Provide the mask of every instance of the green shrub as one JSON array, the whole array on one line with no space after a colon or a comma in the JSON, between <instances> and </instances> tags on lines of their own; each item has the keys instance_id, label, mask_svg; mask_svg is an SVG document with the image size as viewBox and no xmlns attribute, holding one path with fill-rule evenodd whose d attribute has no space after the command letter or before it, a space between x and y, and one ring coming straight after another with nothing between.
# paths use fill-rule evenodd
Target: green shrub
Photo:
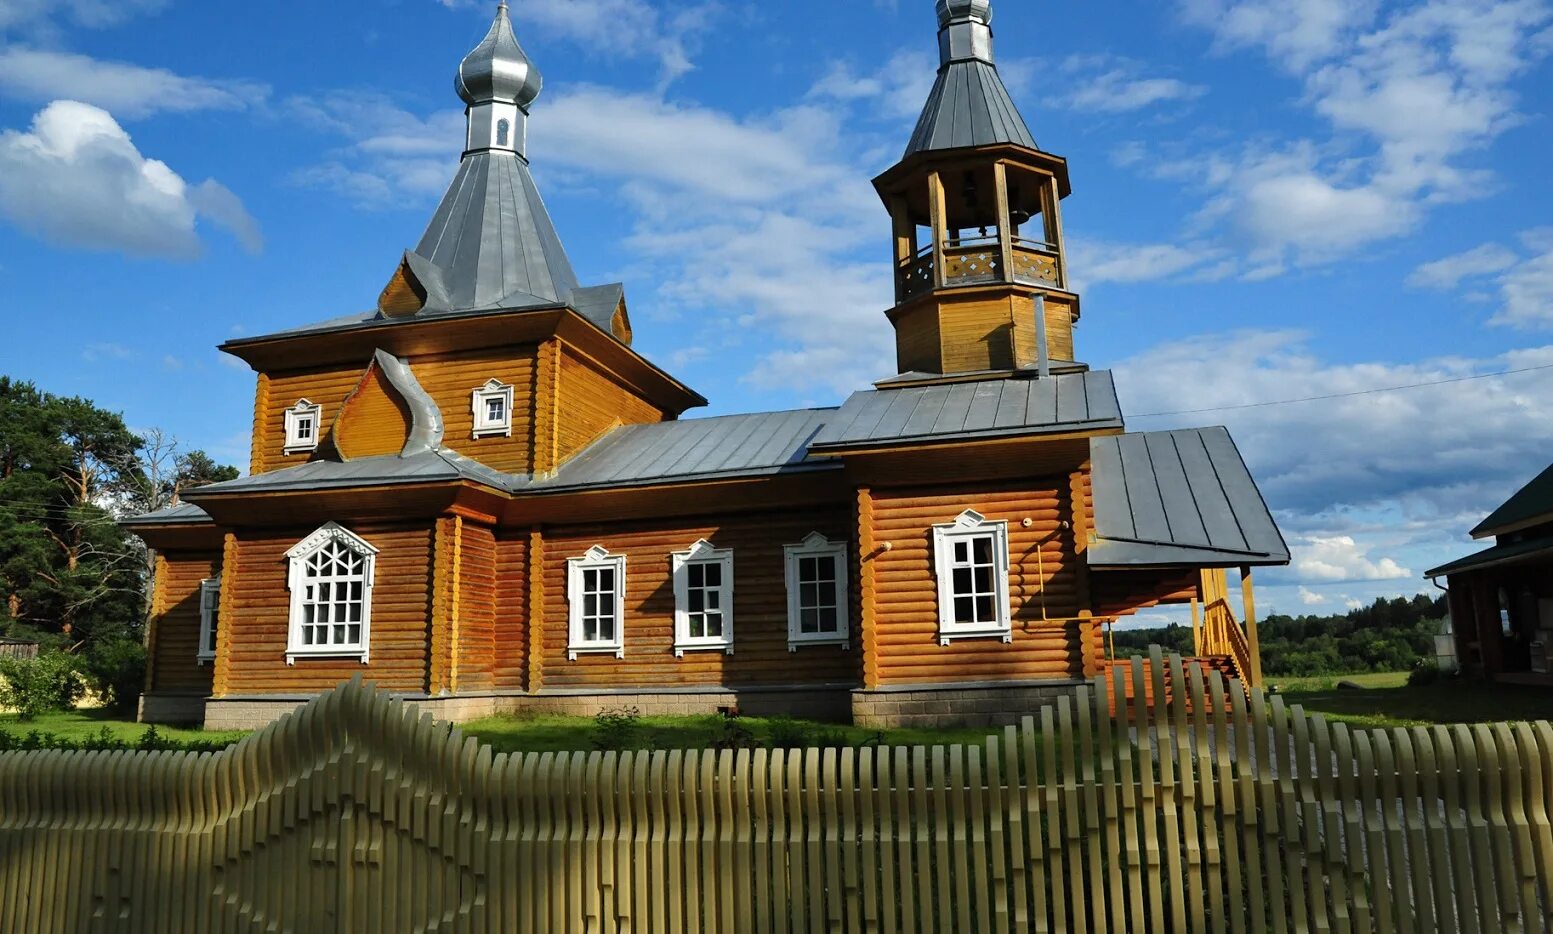
<instances>
[{"instance_id":1,"label":"green shrub","mask_svg":"<svg viewBox=\"0 0 1553 934\"><path fill-rule=\"evenodd\" d=\"M805 725L790 718L778 716L770 719L767 733L768 737L767 744L772 749L792 749L803 748L809 745L809 731Z\"/></svg>"},{"instance_id":2,"label":"green shrub","mask_svg":"<svg viewBox=\"0 0 1553 934\"><path fill-rule=\"evenodd\" d=\"M78 672L75 659L63 653L45 652L32 659L0 657L0 706L16 710L20 721L27 722L46 712L69 709L81 695L84 685Z\"/></svg>"},{"instance_id":3,"label":"green shrub","mask_svg":"<svg viewBox=\"0 0 1553 934\"><path fill-rule=\"evenodd\" d=\"M1415 687L1432 685L1440 680L1442 673L1438 663L1431 661L1421 663L1409 673L1407 681L1408 686Z\"/></svg>"},{"instance_id":4,"label":"green shrub","mask_svg":"<svg viewBox=\"0 0 1553 934\"><path fill-rule=\"evenodd\" d=\"M146 651L139 642L129 638L117 638L94 644L81 659L81 670L89 685L108 708L120 713L132 712L144 687L146 664Z\"/></svg>"},{"instance_id":5,"label":"green shrub","mask_svg":"<svg viewBox=\"0 0 1553 934\"><path fill-rule=\"evenodd\" d=\"M196 753L217 752L232 745L232 741L210 740L181 741L167 738L153 726L148 726L138 739L131 741L115 736L109 728L104 727L90 737L74 740L57 734L34 730L21 735L0 729L0 752L51 750L78 751L179 751Z\"/></svg>"},{"instance_id":6,"label":"green shrub","mask_svg":"<svg viewBox=\"0 0 1553 934\"><path fill-rule=\"evenodd\" d=\"M635 707L605 709L594 717L592 743L595 749L621 751L635 748L640 730L640 712Z\"/></svg>"}]
</instances>

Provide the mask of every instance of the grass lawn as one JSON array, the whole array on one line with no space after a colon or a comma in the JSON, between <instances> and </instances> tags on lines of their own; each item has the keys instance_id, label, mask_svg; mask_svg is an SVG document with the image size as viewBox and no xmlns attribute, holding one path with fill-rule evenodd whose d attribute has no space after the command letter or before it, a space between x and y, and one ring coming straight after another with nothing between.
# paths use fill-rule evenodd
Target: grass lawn
<instances>
[{"instance_id":1,"label":"grass lawn","mask_svg":"<svg viewBox=\"0 0 1553 934\"><path fill-rule=\"evenodd\" d=\"M851 726L804 721L745 717L733 722L751 733L756 744L765 745L775 738L802 736L802 744L860 745L871 742L893 745L928 745L942 743L978 743L1001 728L924 730L902 729L877 731ZM463 732L491 745L496 752L584 751L594 749L595 722L585 717L537 716L490 718L461 725ZM98 737L105 729L109 736L133 745L146 733L147 725L116 719L102 710L82 709L45 715L29 723L19 722L14 714L0 715L0 731L23 736L34 730L78 742ZM728 731L728 722L717 716L696 717L641 717L628 743L635 748L708 748ZM247 734L240 732L214 732L158 726L161 737L182 742L235 742Z\"/></svg>"},{"instance_id":2,"label":"grass lawn","mask_svg":"<svg viewBox=\"0 0 1553 934\"><path fill-rule=\"evenodd\" d=\"M1362 727L1382 727L1529 720L1553 720L1553 689L1518 685L1494 684L1473 680L1445 680L1430 686L1407 687L1405 674L1372 674L1311 679L1267 679L1278 686L1287 703L1303 705L1307 712L1324 714L1328 719ZM1336 680L1351 680L1366 687L1361 690L1336 690Z\"/></svg>"}]
</instances>

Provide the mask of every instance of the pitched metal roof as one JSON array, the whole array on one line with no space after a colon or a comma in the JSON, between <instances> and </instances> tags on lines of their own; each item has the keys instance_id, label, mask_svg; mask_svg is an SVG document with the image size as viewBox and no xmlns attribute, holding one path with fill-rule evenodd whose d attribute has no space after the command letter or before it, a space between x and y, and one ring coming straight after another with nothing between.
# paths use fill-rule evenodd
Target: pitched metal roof
<instances>
[{"instance_id":1,"label":"pitched metal roof","mask_svg":"<svg viewBox=\"0 0 1553 934\"><path fill-rule=\"evenodd\" d=\"M1227 430L1221 427L1095 437L1090 440L1096 541L1088 547L1089 565L1104 567L1179 565L1279 565L1289 563L1289 550Z\"/></svg>"},{"instance_id":2,"label":"pitched metal roof","mask_svg":"<svg viewBox=\"0 0 1553 934\"><path fill-rule=\"evenodd\" d=\"M995 66L987 62L970 60L950 63L941 70L905 151L905 156L927 151L1010 143L1033 149L1039 149L1027 125L1014 104Z\"/></svg>"},{"instance_id":3,"label":"pitched metal roof","mask_svg":"<svg viewBox=\"0 0 1553 934\"><path fill-rule=\"evenodd\" d=\"M1497 544L1492 547L1425 572L1424 578L1433 578L1519 562L1523 560L1553 556L1553 534L1516 542Z\"/></svg>"},{"instance_id":4,"label":"pitched metal roof","mask_svg":"<svg viewBox=\"0 0 1553 934\"><path fill-rule=\"evenodd\" d=\"M506 309L569 303L578 281L524 159L513 152L483 151L467 154L415 252L440 269L451 310Z\"/></svg>"},{"instance_id":5,"label":"pitched metal roof","mask_svg":"<svg viewBox=\"0 0 1553 934\"><path fill-rule=\"evenodd\" d=\"M1471 534L1476 538L1511 531L1544 521L1553 521L1553 465L1549 467L1519 490L1473 529Z\"/></svg>"},{"instance_id":6,"label":"pitched metal roof","mask_svg":"<svg viewBox=\"0 0 1553 934\"><path fill-rule=\"evenodd\" d=\"M472 105L487 101L505 101L525 108L536 99L542 87L542 75L520 46L514 34L506 1L502 0L487 36L460 64L455 80L455 89L466 103Z\"/></svg>"},{"instance_id":7,"label":"pitched metal roof","mask_svg":"<svg viewBox=\"0 0 1553 934\"><path fill-rule=\"evenodd\" d=\"M859 392L852 395L812 444L815 451L927 441L969 440L1066 431L1120 429L1124 423L1110 372L1091 371L1036 379L1001 379Z\"/></svg>"},{"instance_id":8,"label":"pitched metal roof","mask_svg":"<svg viewBox=\"0 0 1553 934\"><path fill-rule=\"evenodd\" d=\"M808 446L837 411L833 409L806 409L691 419L617 428L562 467L553 478L527 484L526 490L542 492L599 487L617 487L687 480L753 476L833 468L840 465L808 457Z\"/></svg>"},{"instance_id":9,"label":"pitched metal roof","mask_svg":"<svg viewBox=\"0 0 1553 934\"><path fill-rule=\"evenodd\" d=\"M119 524L132 527L139 526L206 523L210 521L209 515L201 508L191 503L186 502L160 510L121 520Z\"/></svg>"},{"instance_id":10,"label":"pitched metal roof","mask_svg":"<svg viewBox=\"0 0 1553 934\"><path fill-rule=\"evenodd\" d=\"M188 498L195 500L219 495L259 493L427 482L470 480L501 490L509 488L513 477L452 451L440 450L406 457L390 455L347 461L317 460L291 467L201 487L187 493Z\"/></svg>"}]
</instances>

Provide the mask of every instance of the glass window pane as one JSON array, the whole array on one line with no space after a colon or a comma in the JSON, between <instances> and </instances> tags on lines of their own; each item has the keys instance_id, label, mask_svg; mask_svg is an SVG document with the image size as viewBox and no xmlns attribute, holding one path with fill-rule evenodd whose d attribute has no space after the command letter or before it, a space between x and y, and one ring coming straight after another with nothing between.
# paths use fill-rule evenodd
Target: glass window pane
<instances>
[{"instance_id":1,"label":"glass window pane","mask_svg":"<svg viewBox=\"0 0 1553 934\"><path fill-rule=\"evenodd\" d=\"M709 589L704 592L705 596L705 605L708 610L715 611L721 609L721 591L716 589Z\"/></svg>"},{"instance_id":2,"label":"glass window pane","mask_svg":"<svg viewBox=\"0 0 1553 934\"><path fill-rule=\"evenodd\" d=\"M969 559L968 544L962 539L953 541L953 559L955 563L966 563Z\"/></svg>"},{"instance_id":3,"label":"glass window pane","mask_svg":"<svg viewBox=\"0 0 1553 934\"><path fill-rule=\"evenodd\" d=\"M820 584L818 588L818 595L817 604L821 606L830 607L834 607L838 604L836 582L832 580Z\"/></svg>"},{"instance_id":4,"label":"glass window pane","mask_svg":"<svg viewBox=\"0 0 1553 934\"><path fill-rule=\"evenodd\" d=\"M704 586L705 565L697 563L693 563L688 566L688 579L689 585L693 588Z\"/></svg>"},{"instance_id":5,"label":"glass window pane","mask_svg":"<svg viewBox=\"0 0 1553 934\"><path fill-rule=\"evenodd\" d=\"M978 621L983 622L993 622L996 618L994 611L994 598L991 596L983 596L976 599L977 615Z\"/></svg>"},{"instance_id":6,"label":"glass window pane","mask_svg":"<svg viewBox=\"0 0 1553 934\"><path fill-rule=\"evenodd\" d=\"M970 623L975 621L973 599L968 597L959 597L954 600L954 621L958 623Z\"/></svg>"},{"instance_id":7,"label":"glass window pane","mask_svg":"<svg viewBox=\"0 0 1553 934\"><path fill-rule=\"evenodd\" d=\"M706 581L708 586L713 587L719 587L722 583L722 568L721 564L715 563L707 563L705 567Z\"/></svg>"},{"instance_id":8,"label":"glass window pane","mask_svg":"<svg viewBox=\"0 0 1553 934\"><path fill-rule=\"evenodd\" d=\"M613 591L615 586L615 572L614 568L603 568L598 571L598 585L601 591Z\"/></svg>"},{"instance_id":9,"label":"glass window pane","mask_svg":"<svg viewBox=\"0 0 1553 934\"><path fill-rule=\"evenodd\" d=\"M992 536L979 536L973 539L974 547L975 561L979 564L990 564L992 561Z\"/></svg>"},{"instance_id":10,"label":"glass window pane","mask_svg":"<svg viewBox=\"0 0 1553 934\"><path fill-rule=\"evenodd\" d=\"M824 632L831 633L835 633L839 631L839 617L838 610L832 606L818 611L819 617L819 629Z\"/></svg>"},{"instance_id":11,"label":"glass window pane","mask_svg":"<svg viewBox=\"0 0 1553 934\"><path fill-rule=\"evenodd\" d=\"M972 571L968 568L954 568L952 575L952 588L954 593L959 594L965 594L971 592L972 586Z\"/></svg>"},{"instance_id":12,"label":"glass window pane","mask_svg":"<svg viewBox=\"0 0 1553 934\"><path fill-rule=\"evenodd\" d=\"M706 636L710 638L719 638L723 635L722 622L722 614L718 612L710 612L706 614Z\"/></svg>"},{"instance_id":13,"label":"glass window pane","mask_svg":"<svg viewBox=\"0 0 1553 934\"><path fill-rule=\"evenodd\" d=\"M799 596L799 602L801 607L813 607L819 604L819 585L811 583L805 583L800 585Z\"/></svg>"},{"instance_id":14,"label":"glass window pane","mask_svg":"<svg viewBox=\"0 0 1553 934\"><path fill-rule=\"evenodd\" d=\"M977 567L975 570L975 588L977 593L991 593L993 589L992 574L992 569L988 567Z\"/></svg>"}]
</instances>

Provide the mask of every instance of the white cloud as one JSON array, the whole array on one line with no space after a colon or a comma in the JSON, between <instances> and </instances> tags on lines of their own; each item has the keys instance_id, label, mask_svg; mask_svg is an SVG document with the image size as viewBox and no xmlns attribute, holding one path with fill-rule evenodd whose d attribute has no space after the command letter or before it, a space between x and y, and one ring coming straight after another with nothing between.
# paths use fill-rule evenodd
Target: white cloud
<instances>
[{"instance_id":1,"label":"white cloud","mask_svg":"<svg viewBox=\"0 0 1553 934\"><path fill-rule=\"evenodd\" d=\"M1521 328L1553 328L1553 228L1535 228L1521 234L1522 252L1517 252L1497 243L1487 243L1461 253L1423 264L1409 277L1408 285L1421 288L1454 288L1465 283L1475 290L1490 288L1497 290L1500 307L1490 323Z\"/></svg>"},{"instance_id":2,"label":"white cloud","mask_svg":"<svg viewBox=\"0 0 1553 934\"><path fill-rule=\"evenodd\" d=\"M1346 581L1387 580L1413 577L1413 572L1401 566L1389 556L1374 560L1352 537L1344 535L1327 537L1311 536L1291 544L1296 572L1308 579L1337 582ZM1305 599L1306 590L1301 588L1301 597L1308 603L1322 601Z\"/></svg>"},{"instance_id":3,"label":"white cloud","mask_svg":"<svg viewBox=\"0 0 1553 934\"><path fill-rule=\"evenodd\" d=\"M29 31L50 34L58 29L57 20L67 20L77 25L89 28L106 28L118 25L136 16L159 11L167 5L168 0L0 0L0 34L9 31Z\"/></svg>"},{"instance_id":4,"label":"white cloud","mask_svg":"<svg viewBox=\"0 0 1553 934\"><path fill-rule=\"evenodd\" d=\"M693 69L692 57L704 32L712 26L723 6L718 1L675 5L668 13L646 0L529 0L515 5L513 12L521 43L530 28L539 35L573 42L591 55L602 58L656 59L665 85ZM437 0L448 8L473 8L487 12L492 9L487 0Z\"/></svg>"},{"instance_id":5,"label":"white cloud","mask_svg":"<svg viewBox=\"0 0 1553 934\"><path fill-rule=\"evenodd\" d=\"M1178 0L1185 20L1211 31L1222 49L1259 48L1303 86L1301 104L1326 120L1332 132L1327 138L1259 140L1236 152L1195 153L1183 148L1155 155L1149 164L1157 176L1196 181L1210 196L1199 222L1218 226L1249 255L1249 267L1268 277L1294 264L1330 263L1367 245L1416 232L1436 205L1486 196L1493 190L1493 174L1467 164L1466 156L1487 146L1523 118L1511 82L1550 51L1545 32L1553 16L1548 0L1433 0L1396 7L1352 0Z\"/></svg>"},{"instance_id":6,"label":"white cloud","mask_svg":"<svg viewBox=\"0 0 1553 934\"><path fill-rule=\"evenodd\" d=\"M0 94L29 103L42 103L63 98L93 104L124 118L140 118L156 112L188 112L206 110L236 110L251 107L265 100L270 88L257 82L225 81L176 75L169 70L101 60L66 52L11 47L0 49Z\"/></svg>"},{"instance_id":7,"label":"white cloud","mask_svg":"<svg viewBox=\"0 0 1553 934\"><path fill-rule=\"evenodd\" d=\"M256 225L235 195L213 180L190 186L164 162L144 157L110 113L88 104L58 100L37 114L29 131L0 131L0 213L24 230L64 246L123 251L135 255L188 258L201 252L198 224L201 218L232 233L252 252L263 246Z\"/></svg>"},{"instance_id":8,"label":"white cloud","mask_svg":"<svg viewBox=\"0 0 1553 934\"><path fill-rule=\"evenodd\" d=\"M1062 63L1061 70L1066 76L1061 83L1070 89L1056 98L1056 103L1076 111L1107 113L1126 113L1140 110L1162 103L1192 101L1206 93L1206 88L1173 78L1153 77L1144 75L1140 64L1131 60L1109 55L1072 55Z\"/></svg>"},{"instance_id":9,"label":"white cloud","mask_svg":"<svg viewBox=\"0 0 1553 934\"><path fill-rule=\"evenodd\" d=\"M1227 255L1224 249L1205 244L1119 244L1076 238L1069 241L1070 264L1075 272L1074 287L1081 292L1086 288L1103 282L1139 282L1186 276L1209 279L1220 278L1226 270L1220 265Z\"/></svg>"},{"instance_id":10,"label":"white cloud","mask_svg":"<svg viewBox=\"0 0 1553 934\"><path fill-rule=\"evenodd\" d=\"M124 345L114 342L94 342L86 346L81 353L82 359L88 362L96 362L116 360L126 360L136 356L136 352Z\"/></svg>"},{"instance_id":11,"label":"white cloud","mask_svg":"<svg viewBox=\"0 0 1553 934\"><path fill-rule=\"evenodd\" d=\"M928 52L914 49L897 51L884 66L871 73L859 74L846 62L832 62L827 70L808 92L810 99L831 99L844 102L867 101L874 103L880 115L893 118L915 118L920 114L932 88L938 67L937 57Z\"/></svg>"},{"instance_id":12,"label":"white cloud","mask_svg":"<svg viewBox=\"0 0 1553 934\"><path fill-rule=\"evenodd\" d=\"M1304 586L1298 587L1298 595L1302 604L1309 606L1321 605L1329 602L1327 597Z\"/></svg>"}]
</instances>

